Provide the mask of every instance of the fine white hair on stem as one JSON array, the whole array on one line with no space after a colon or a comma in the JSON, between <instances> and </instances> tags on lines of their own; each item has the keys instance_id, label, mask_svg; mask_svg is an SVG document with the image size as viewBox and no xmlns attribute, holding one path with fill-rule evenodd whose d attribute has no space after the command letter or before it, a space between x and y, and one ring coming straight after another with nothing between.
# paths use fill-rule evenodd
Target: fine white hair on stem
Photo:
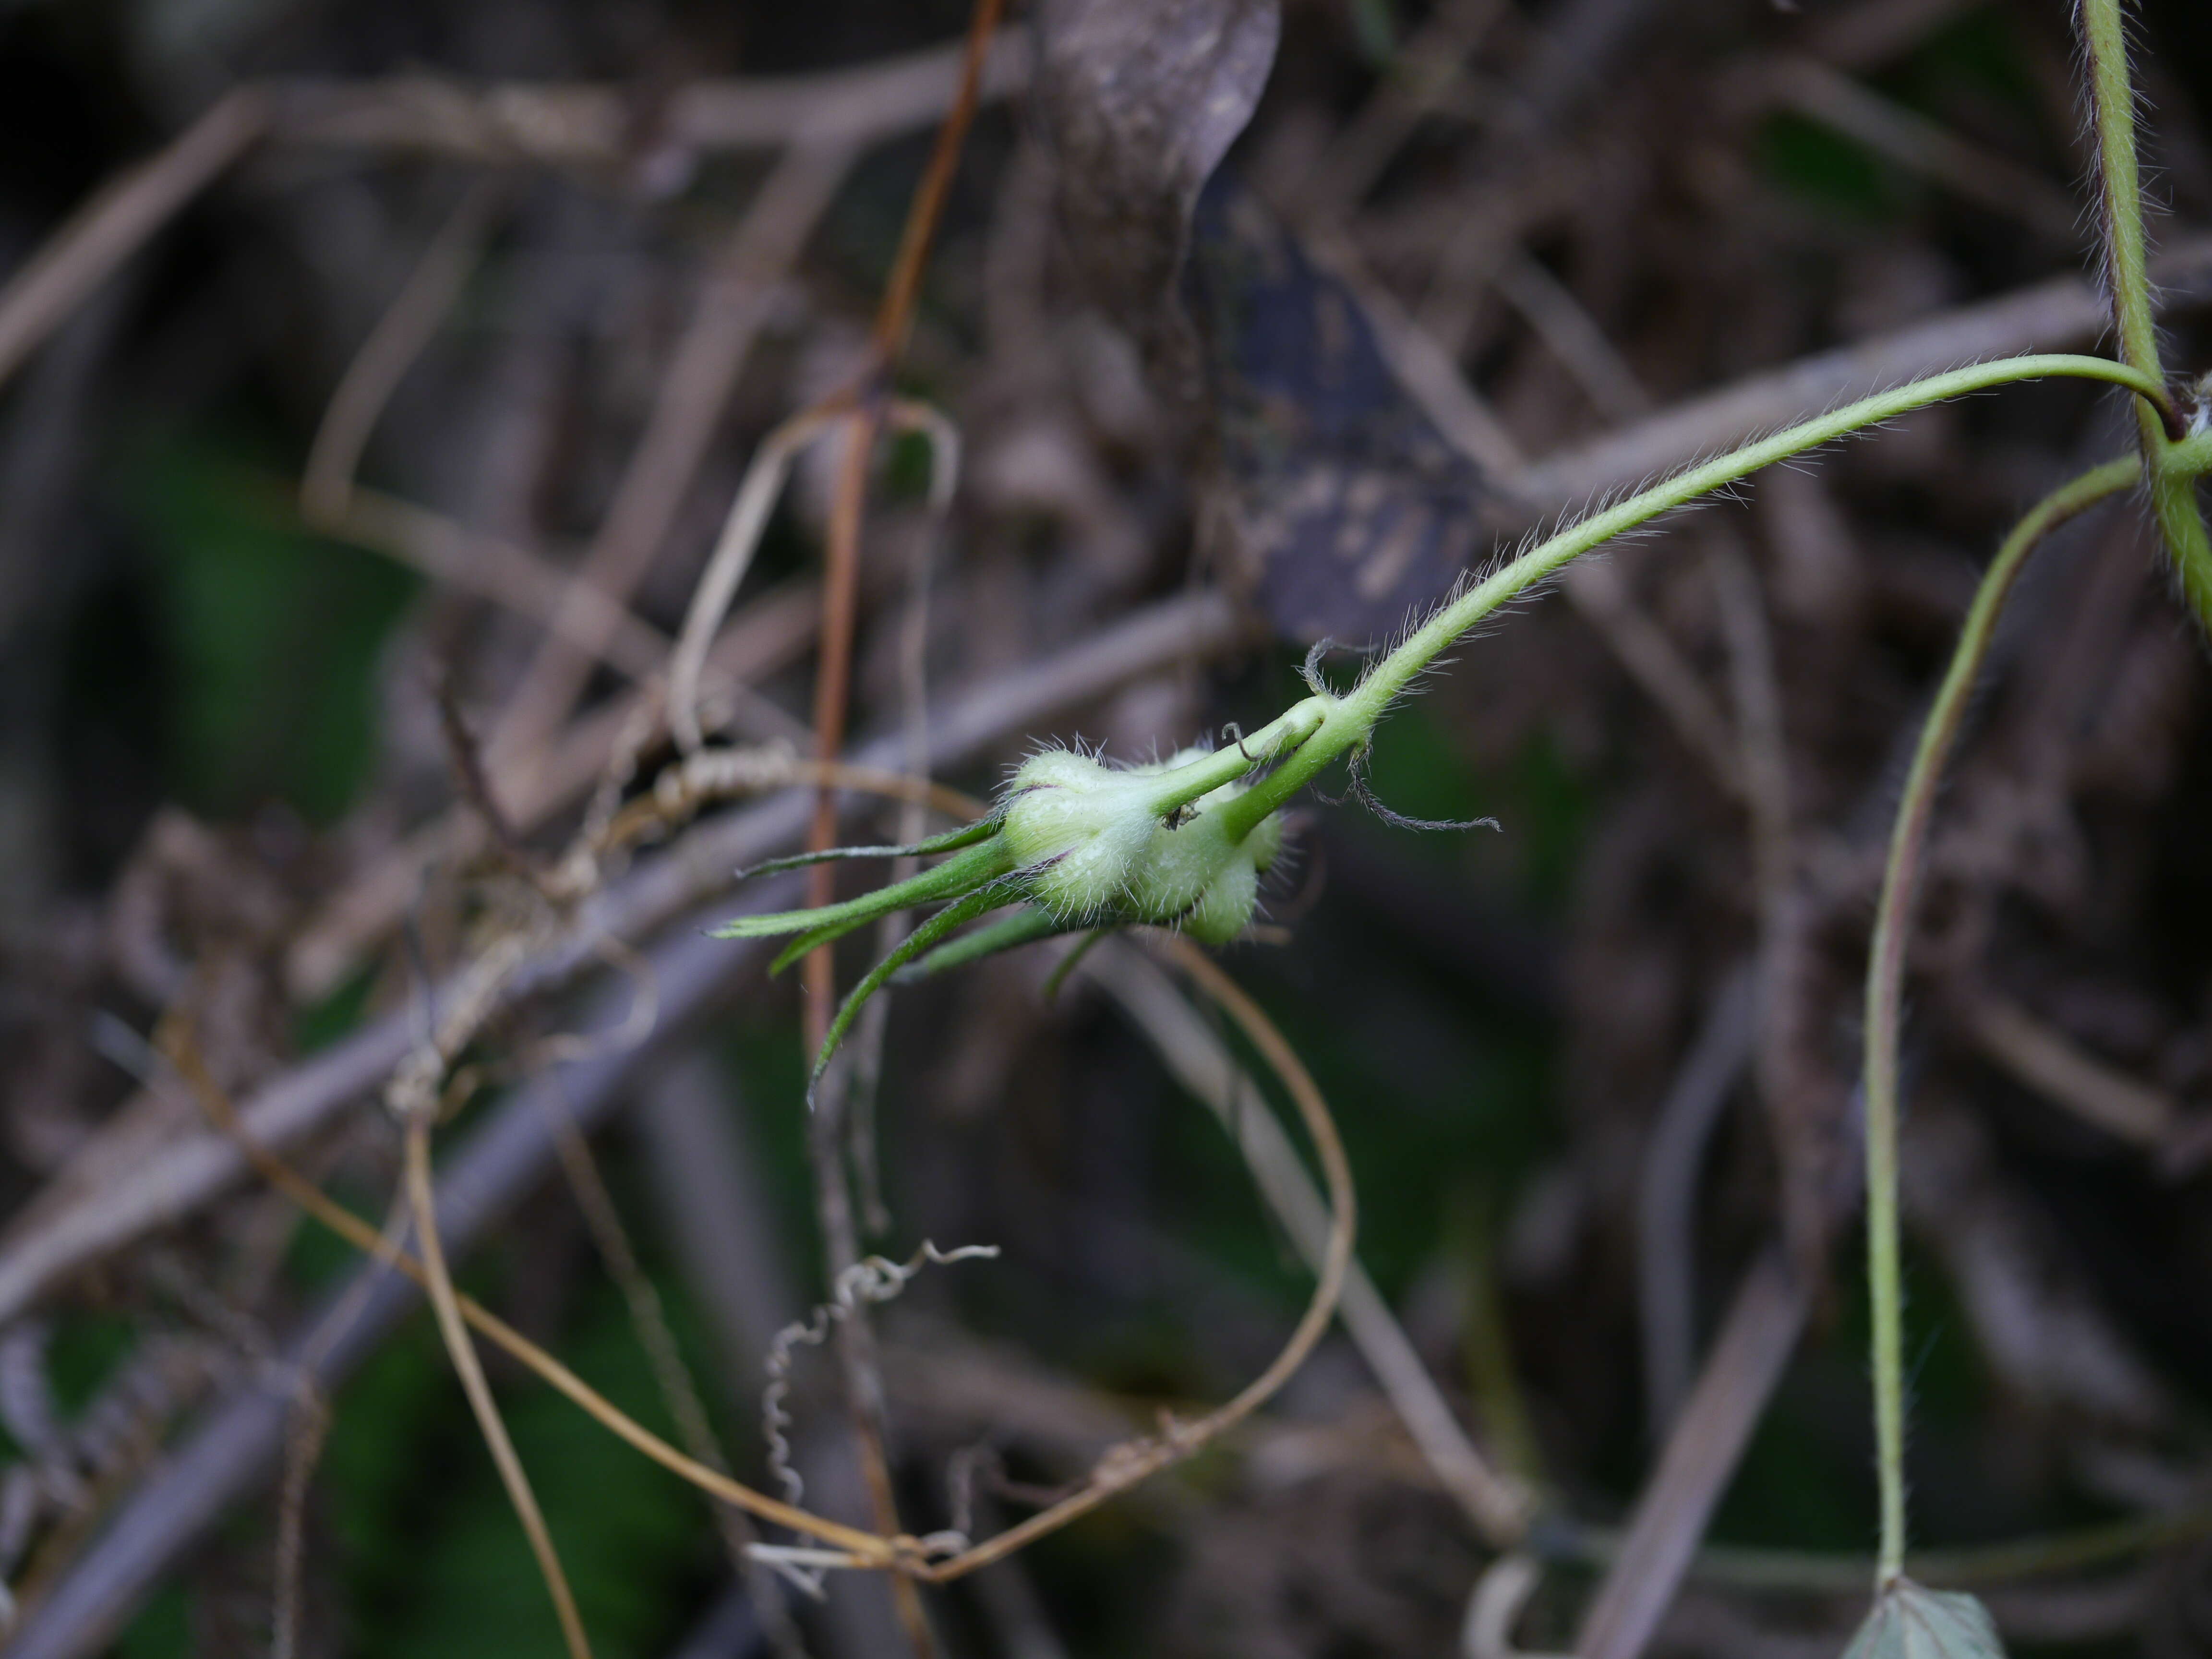
<instances>
[{"instance_id":1,"label":"fine white hair on stem","mask_svg":"<svg viewBox=\"0 0 2212 1659\"><path fill-rule=\"evenodd\" d=\"M1832 398L1820 413L1751 434L1723 450L1635 485L1595 495L1582 509L1527 532L1509 555L1495 555L1471 570L1430 612L1423 624L1363 677L1361 692L1379 680L1397 685L1393 699L1427 671L1443 648L1537 591L1575 558L1630 535L1648 535L1671 514L1736 490L1764 466L1802 457L1843 439L1864 435L1921 408L1983 393L2020 380L2075 375L2125 386L2140 397L2153 398L2138 370L2107 360L2062 354L2032 354L2013 358L1982 359L1874 392ZM1510 591L1495 594L1486 609L1459 619L1452 635L1427 642L1424 660L1406 662L1404 648L1521 565L1556 547L1559 550ZM1622 515L1644 498L1677 492L1672 500L1652 500L1642 514L1601 538L1576 547L1599 520ZM1800 435L1798 446L1774 453L1778 441ZM1838 425L1838 417L1856 416L1853 424Z\"/></svg>"}]
</instances>

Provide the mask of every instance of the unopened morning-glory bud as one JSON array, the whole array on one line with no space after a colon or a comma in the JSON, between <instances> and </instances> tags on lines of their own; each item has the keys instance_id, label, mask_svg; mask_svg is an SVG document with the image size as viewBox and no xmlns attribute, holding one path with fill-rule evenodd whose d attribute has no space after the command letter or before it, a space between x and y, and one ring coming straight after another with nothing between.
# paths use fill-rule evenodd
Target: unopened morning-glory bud
<instances>
[{"instance_id":1,"label":"unopened morning-glory bud","mask_svg":"<svg viewBox=\"0 0 2212 1659\"><path fill-rule=\"evenodd\" d=\"M1280 820L1271 813L1237 841L1218 809L1244 792L1245 784L1235 771L1238 752L1189 750L1159 763L1120 769L1068 751L1051 750L1035 757L1016 773L1004 805L1004 831L1018 879L1036 902L1071 926L1133 922L1182 927L1206 942L1225 942L1249 924L1256 902L1257 879L1280 851Z\"/></svg>"}]
</instances>

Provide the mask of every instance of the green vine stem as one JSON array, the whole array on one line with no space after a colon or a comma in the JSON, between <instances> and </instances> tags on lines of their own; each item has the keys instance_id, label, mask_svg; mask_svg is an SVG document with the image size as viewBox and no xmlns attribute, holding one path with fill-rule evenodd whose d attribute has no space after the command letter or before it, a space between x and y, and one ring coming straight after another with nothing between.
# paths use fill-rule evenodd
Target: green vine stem
<instances>
[{"instance_id":1,"label":"green vine stem","mask_svg":"<svg viewBox=\"0 0 2212 1659\"><path fill-rule=\"evenodd\" d=\"M2081 0L2080 13L2098 152L2106 274L2122 361L2162 384L2164 380L2151 304L2134 115L2134 101L2121 0Z\"/></svg>"},{"instance_id":2,"label":"green vine stem","mask_svg":"<svg viewBox=\"0 0 2212 1659\"><path fill-rule=\"evenodd\" d=\"M2080 25L2085 48L2097 148L2107 280L2121 359L2149 378L2164 384L2149 284L2137 151L2134 97L2122 0L2080 0ZM2208 635L2212 635L2212 545L2197 501L2197 482L2206 469L2187 455L2181 411L2144 404L2137 409L2151 505L2183 590L2185 599Z\"/></svg>"},{"instance_id":3,"label":"green vine stem","mask_svg":"<svg viewBox=\"0 0 2212 1659\"><path fill-rule=\"evenodd\" d=\"M1442 605L1344 695L1330 690L1310 661L1306 671L1312 694L1234 745L1136 769L1115 769L1074 751L1042 750L1018 769L988 820L928 845L928 850L959 848L946 862L896 885L842 904L737 918L718 931L720 937L799 936L776 965L834 939L883 911L917 900L951 906L854 988L818 1044L814 1078L818 1080L846 1027L868 998L901 969L929 971L927 950L950 940L954 928L1001 908L1026 907L1039 913L951 949L959 960L1054 933L1133 925L1177 926L1217 943L1235 936L1251 919L1259 878L1281 845L1280 807L1334 760L1349 759L1355 786L1376 726L1391 705L1462 635L1585 552L1773 464L1924 406L2004 385L2039 378L2076 377L2121 386L2161 408L2172 407L2162 386L2130 365L2095 356L2042 353L1970 366L1871 395L1689 468L1586 516L1508 559ZM2172 447L2176 455L2212 444L2209 438ZM886 850L848 848L832 857Z\"/></svg>"},{"instance_id":4,"label":"green vine stem","mask_svg":"<svg viewBox=\"0 0 2212 1659\"><path fill-rule=\"evenodd\" d=\"M1903 977L1912 907L1936 788L1990 644L1997 615L2029 553L2054 526L2135 483L2142 471L2138 459L2129 457L2100 466L2059 488L2033 508L2008 535L1982 579L1951 660L1922 732L1898 808L1873 933L1867 972L1863 1058L1868 1252L1881 1509L1877 1590L1886 1589L1903 1577L1905 1548L1905 1417L1901 1281L1898 1216L1897 1090Z\"/></svg>"},{"instance_id":5,"label":"green vine stem","mask_svg":"<svg viewBox=\"0 0 2212 1659\"><path fill-rule=\"evenodd\" d=\"M1363 749L1385 709L1462 634L1584 552L1765 467L1929 404L2006 384L2042 378L2072 376L2112 382L2163 405L2166 396L2160 382L2124 364L2087 356L2046 353L1966 367L1865 398L1685 471L1577 522L1508 562L1443 607L1385 658L1350 694L1328 701L1318 729L1269 775L1223 809L1228 835L1241 838L1338 757Z\"/></svg>"}]
</instances>

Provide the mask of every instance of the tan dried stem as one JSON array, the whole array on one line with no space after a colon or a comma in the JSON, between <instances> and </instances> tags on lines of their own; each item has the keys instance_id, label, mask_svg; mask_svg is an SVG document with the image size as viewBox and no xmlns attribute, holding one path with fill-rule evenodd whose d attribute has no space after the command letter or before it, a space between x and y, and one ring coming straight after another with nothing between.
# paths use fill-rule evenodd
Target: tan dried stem
<instances>
[{"instance_id":1,"label":"tan dried stem","mask_svg":"<svg viewBox=\"0 0 2212 1659\"><path fill-rule=\"evenodd\" d=\"M258 142L448 155L498 166L527 160L556 165L608 166L635 161L639 131L633 90L608 85L464 84L436 76L406 75L362 82L281 79L236 87L156 155L118 173L70 216L0 289L0 382L3 382L126 258ZM928 123L977 81L976 96L1001 99L1025 86L1030 67L1025 40L1001 39L973 76L966 49L935 48L845 70L695 82L671 94L653 133L678 154L756 149L860 147Z\"/></svg>"},{"instance_id":2,"label":"tan dried stem","mask_svg":"<svg viewBox=\"0 0 2212 1659\"><path fill-rule=\"evenodd\" d=\"M441 514L390 495L348 483L344 500L331 513L309 520L315 528L335 539L385 556L460 592L476 594L562 635L575 647L635 682L656 673L666 658L669 643L659 629L596 590L577 596L564 573L512 541L468 528Z\"/></svg>"},{"instance_id":3,"label":"tan dried stem","mask_svg":"<svg viewBox=\"0 0 2212 1659\"><path fill-rule=\"evenodd\" d=\"M708 563L696 587L669 667L669 728L678 747L688 754L700 750L704 739L699 719L700 685L708 651L747 572L778 497L800 452L834 426L866 420L847 399L836 398L790 417L763 439L734 499ZM883 418L896 430L921 432L933 447L932 510L943 512L957 479L959 448L957 431L943 415L926 404L895 398L884 409Z\"/></svg>"},{"instance_id":4,"label":"tan dried stem","mask_svg":"<svg viewBox=\"0 0 2212 1659\"><path fill-rule=\"evenodd\" d=\"M892 1570L905 1577L945 1583L1006 1556L1085 1514L1133 1485L1195 1453L1265 1403L1299 1367L1333 1320L1351 1262L1357 1208L1348 1161L1325 1099L1273 1021L1207 957L1181 938L1163 936L1160 947L1237 1024L1296 1104L1321 1164L1329 1204L1328 1230L1314 1296L1291 1338L1272 1364L1233 1399L1203 1418L1109 1451L1085 1488L1005 1532L945 1559L930 1560L926 1542L904 1534L878 1535L820 1516L751 1489L673 1446L623 1413L553 1356L447 1282L453 1317L510 1355L635 1449L708 1494L830 1547L820 1565ZM164 1049L198 1098L214 1127L234 1143L255 1172L339 1237L430 1290L431 1270L248 1134L228 1097L199 1061L188 1033L172 1026ZM410 1161L410 1202L420 1214L422 1194Z\"/></svg>"},{"instance_id":5,"label":"tan dried stem","mask_svg":"<svg viewBox=\"0 0 2212 1659\"><path fill-rule=\"evenodd\" d=\"M525 1470L514 1449L476 1352L447 1267L438 1232L431 1170L428 1116L417 1114L404 1124L405 1178L422 1255L424 1283L446 1346L552 1599L570 1659L591 1659L591 1647L558 1554Z\"/></svg>"},{"instance_id":6,"label":"tan dried stem","mask_svg":"<svg viewBox=\"0 0 2212 1659\"><path fill-rule=\"evenodd\" d=\"M659 1394L692 1459L727 1475L730 1465L666 1316L659 1293L644 1270L588 1142L563 1100L549 1105L554 1147L564 1176L604 1266L622 1295L635 1334L647 1359ZM746 1553L758 1537L742 1511L725 1503L709 1500L712 1513L734 1570L757 1591L759 1573ZM764 1620L781 1609L781 1603L770 1595L762 1598L759 1610Z\"/></svg>"},{"instance_id":7,"label":"tan dried stem","mask_svg":"<svg viewBox=\"0 0 2212 1659\"><path fill-rule=\"evenodd\" d=\"M328 531L342 522L350 502L361 456L391 397L441 324L482 256L498 191L495 179L482 177L470 185L392 301L350 361L327 405L311 446L300 489L301 514L311 526Z\"/></svg>"},{"instance_id":8,"label":"tan dried stem","mask_svg":"<svg viewBox=\"0 0 2212 1659\"><path fill-rule=\"evenodd\" d=\"M0 384L143 242L265 134L270 115L264 89L244 86L227 94L156 155L117 175L87 200L0 289Z\"/></svg>"},{"instance_id":9,"label":"tan dried stem","mask_svg":"<svg viewBox=\"0 0 2212 1659\"><path fill-rule=\"evenodd\" d=\"M456 1292L455 1304L464 1322L645 1455L710 1494L768 1521L837 1547L875 1565L888 1565L902 1540L889 1540L782 1503L699 1462L629 1418L557 1359L468 1297ZM322 1224L364 1254L391 1267L427 1290L428 1273L422 1263L296 1170L289 1162L252 1137L226 1094L208 1073L186 1036L177 1034L167 1046L167 1055L189 1084L214 1127L234 1144L257 1174Z\"/></svg>"},{"instance_id":10,"label":"tan dried stem","mask_svg":"<svg viewBox=\"0 0 2212 1659\"><path fill-rule=\"evenodd\" d=\"M691 322L671 356L651 414L592 544L570 580L550 631L522 676L493 740L495 753L520 753L540 745L571 708L604 642L609 612L621 612L664 544L711 444L732 392L769 313L775 289L793 264L851 169L858 148L846 145L789 149L757 191L702 289ZM697 641L701 660L708 641Z\"/></svg>"},{"instance_id":11,"label":"tan dried stem","mask_svg":"<svg viewBox=\"0 0 2212 1659\"><path fill-rule=\"evenodd\" d=\"M1152 1043L1185 1089L1208 1106L1243 1157L1260 1194L1306 1260L1318 1270L1323 1264L1331 1224L1329 1212L1290 1139L1271 1113L1247 1109L1258 1090L1221 1036L1144 954L1110 941L1083 957L1082 970L1105 989ZM1486 1541L1502 1549L1522 1537L1534 1510L1534 1495L1520 1483L1497 1472L1461 1426L1391 1308L1356 1258L1347 1267L1339 1310L1345 1328L1439 1483L1462 1505Z\"/></svg>"},{"instance_id":12,"label":"tan dried stem","mask_svg":"<svg viewBox=\"0 0 2212 1659\"><path fill-rule=\"evenodd\" d=\"M883 397L907 342L927 257L981 91L984 70L1003 0L974 0L959 91L939 131L927 170L913 201L872 334L872 362L859 390L857 411L845 427L825 549L823 606L813 718L817 759L836 761L844 742L860 578L860 548L871 455L884 418ZM873 1363L868 1322L861 1316L840 1326L838 1346L854 1423L856 1448L880 1532L900 1531L880 1424L881 1379ZM832 1282L858 1259L838 1148L826 1133L809 1136L821 1222ZM833 957L825 949L811 953L803 964L805 1042L810 1051L818 1048L830 1023L835 998ZM916 1654L928 1659L936 1649L918 1592L902 1578L893 1589L900 1620ZM834 838L837 817L834 794L818 793L805 847L811 852L827 848ZM807 903L818 906L833 892L834 868L823 863L808 872Z\"/></svg>"},{"instance_id":13,"label":"tan dried stem","mask_svg":"<svg viewBox=\"0 0 2212 1659\"><path fill-rule=\"evenodd\" d=\"M936 1583L948 1582L1003 1558L1079 1517L1135 1484L1195 1453L1257 1409L1297 1370L1333 1321L1352 1261L1358 1208L1348 1161L1326 1100L1286 1039L1263 1011L1205 953L1179 935L1154 935L1162 952L1232 1020L1289 1094L1314 1146L1329 1200L1329 1228L1314 1294L1291 1338L1272 1363L1234 1398L1194 1423L1167 1422L1159 1434L1115 1447L1101 1458L1088 1486L1014 1527L945 1561L919 1568L919 1575Z\"/></svg>"}]
</instances>

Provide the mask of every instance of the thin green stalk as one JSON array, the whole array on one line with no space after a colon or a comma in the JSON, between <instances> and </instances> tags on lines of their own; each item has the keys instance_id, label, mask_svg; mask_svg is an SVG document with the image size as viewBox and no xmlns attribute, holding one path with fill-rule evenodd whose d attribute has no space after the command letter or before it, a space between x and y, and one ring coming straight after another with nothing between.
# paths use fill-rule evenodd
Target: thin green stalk
<instances>
[{"instance_id":1,"label":"thin green stalk","mask_svg":"<svg viewBox=\"0 0 2212 1659\"><path fill-rule=\"evenodd\" d=\"M1441 609L1376 666L1354 690L1329 706L1317 729L1270 775L1224 809L1225 830L1239 839L1338 757L1363 746L1385 708L1462 634L1501 606L1587 551L1663 514L1779 461L1932 404L2005 384L2058 375L2104 380L2162 402L2164 391L2156 380L2124 364L2087 356L2044 353L1964 368L1869 397L1676 474L1570 526L1515 558Z\"/></svg>"},{"instance_id":2,"label":"thin green stalk","mask_svg":"<svg viewBox=\"0 0 2212 1659\"><path fill-rule=\"evenodd\" d=\"M1922 732L1897 812L1869 951L1866 990L1863 1073L1867 1185L1867 1223L1881 1513L1876 1589L1886 1589L1903 1577L1905 1547L1905 1421L1901 1278L1898 1218L1897 1081L1903 978L1912 903L1936 788L1986 653L1998 615L2028 554L2050 530L2089 507L2132 485L2142 472L2139 459L2130 457L2098 467L2057 489L2031 510L2004 541L1981 581L1947 672Z\"/></svg>"},{"instance_id":3,"label":"thin green stalk","mask_svg":"<svg viewBox=\"0 0 2212 1659\"><path fill-rule=\"evenodd\" d=\"M2130 72L2122 0L2081 0L2079 15L2086 52L2098 150L2108 280L2122 361L2162 385L2164 381L2150 298L2134 116L2134 93Z\"/></svg>"},{"instance_id":4,"label":"thin green stalk","mask_svg":"<svg viewBox=\"0 0 2212 1659\"><path fill-rule=\"evenodd\" d=\"M2197 502L2197 483L2207 469L2202 461L2192 466L2184 456L2190 445L2166 445L2161 436L2154 454L2154 474L2149 489L2151 505L2175 568L2185 601L2208 638L2212 638L2212 544Z\"/></svg>"},{"instance_id":5,"label":"thin green stalk","mask_svg":"<svg viewBox=\"0 0 2212 1659\"><path fill-rule=\"evenodd\" d=\"M2104 219L2106 275L2122 361L2164 384L2148 278L2135 118L2135 97L2129 61L2123 0L2080 0L2079 21L2087 58L2099 159L2099 185ZM2212 635L2212 543L2197 504L2197 481L2207 470L2204 457L2191 457L2170 404L2137 405L2152 507L2183 588L2185 599L2209 635Z\"/></svg>"}]
</instances>

